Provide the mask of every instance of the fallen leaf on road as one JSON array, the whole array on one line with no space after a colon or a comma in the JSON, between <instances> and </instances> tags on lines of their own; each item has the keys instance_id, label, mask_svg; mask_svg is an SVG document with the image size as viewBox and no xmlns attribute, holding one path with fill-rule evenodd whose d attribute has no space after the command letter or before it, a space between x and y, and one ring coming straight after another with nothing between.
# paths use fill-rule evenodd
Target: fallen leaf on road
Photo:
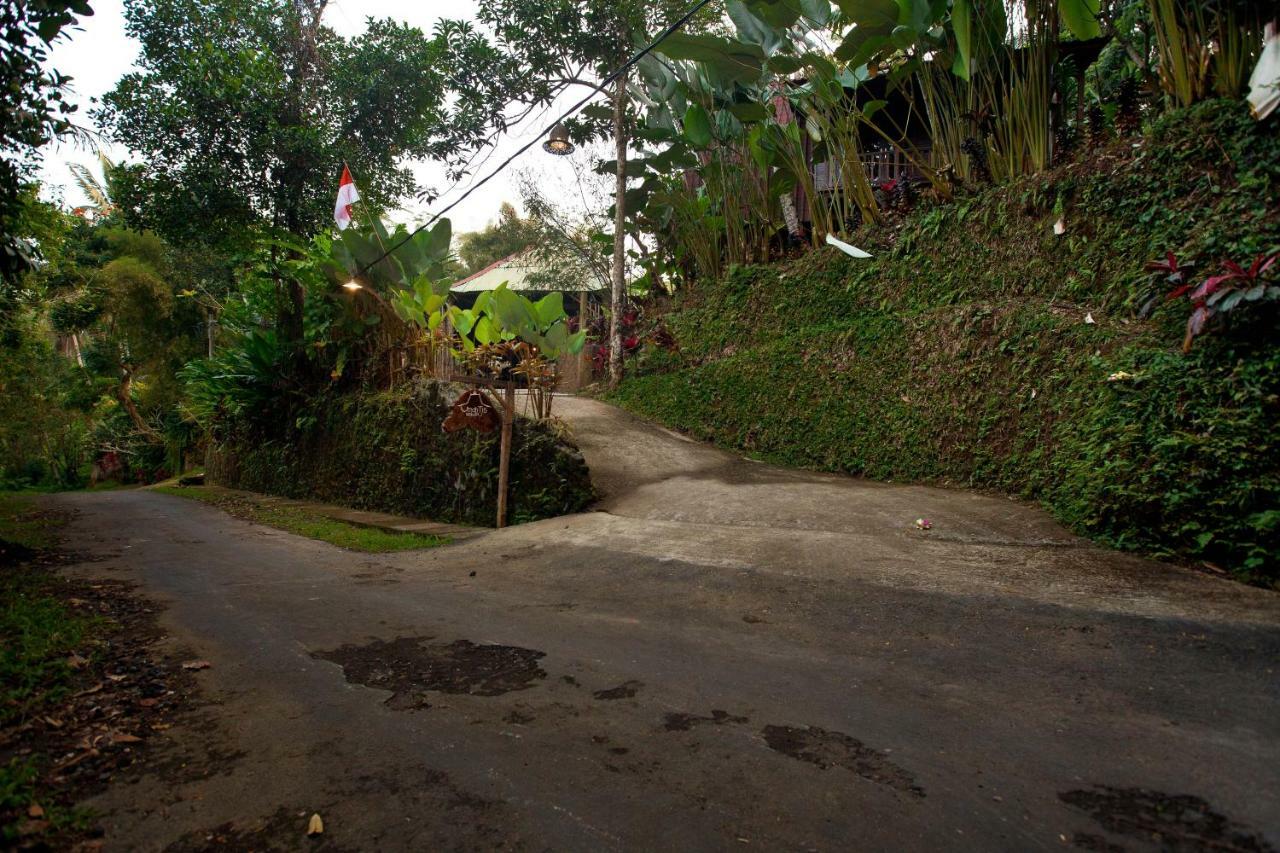
<instances>
[{"instance_id":1,"label":"fallen leaf on road","mask_svg":"<svg viewBox=\"0 0 1280 853\"><path fill-rule=\"evenodd\" d=\"M155 698L143 698L138 701L138 704L142 707L152 707L156 705L158 700Z\"/></svg>"},{"instance_id":2,"label":"fallen leaf on road","mask_svg":"<svg viewBox=\"0 0 1280 853\"><path fill-rule=\"evenodd\" d=\"M110 680L114 682L120 682L126 680L127 676L125 675L121 675L107 674L106 677Z\"/></svg>"},{"instance_id":3,"label":"fallen leaf on road","mask_svg":"<svg viewBox=\"0 0 1280 853\"><path fill-rule=\"evenodd\" d=\"M324 827L322 819L318 813L314 813L310 819L307 830L307 836L314 836L324 833Z\"/></svg>"},{"instance_id":4,"label":"fallen leaf on road","mask_svg":"<svg viewBox=\"0 0 1280 853\"><path fill-rule=\"evenodd\" d=\"M67 659L66 663L71 668L77 670L82 669L88 665L89 661L75 653L72 653Z\"/></svg>"},{"instance_id":5,"label":"fallen leaf on road","mask_svg":"<svg viewBox=\"0 0 1280 853\"><path fill-rule=\"evenodd\" d=\"M87 759L96 757L101 753L96 749L91 748L75 756L55 765L52 769L56 771L65 770L78 764Z\"/></svg>"},{"instance_id":6,"label":"fallen leaf on road","mask_svg":"<svg viewBox=\"0 0 1280 853\"><path fill-rule=\"evenodd\" d=\"M32 803L27 810L28 817L33 818L42 818L45 813L43 808L37 803Z\"/></svg>"},{"instance_id":7,"label":"fallen leaf on road","mask_svg":"<svg viewBox=\"0 0 1280 853\"><path fill-rule=\"evenodd\" d=\"M119 732L112 732L110 737L112 743L116 744L139 743L144 739L131 734Z\"/></svg>"},{"instance_id":8,"label":"fallen leaf on road","mask_svg":"<svg viewBox=\"0 0 1280 853\"><path fill-rule=\"evenodd\" d=\"M213 665L205 660L199 659L182 663L182 668L186 670L201 670L209 668Z\"/></svg>"}]
</instances>

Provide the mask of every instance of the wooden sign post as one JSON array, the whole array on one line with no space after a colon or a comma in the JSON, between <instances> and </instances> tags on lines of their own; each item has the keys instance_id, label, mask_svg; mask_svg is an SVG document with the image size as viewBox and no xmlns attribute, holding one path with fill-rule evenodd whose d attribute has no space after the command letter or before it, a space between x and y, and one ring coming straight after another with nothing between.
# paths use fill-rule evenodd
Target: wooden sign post
<instances>
[{"instance_id":1,"label":"wooden sign post","mask_svg":"<svg viewBox=\"0 0 1280 853\"><path fill-rule=\"evenodd\" d=\"M451 381L485 387L486 391L475 389L465 392L455 400L449 415L441 426L445 432L452 432L462 429L472 429L484 433L492 432L500 421L500 453L496 527L501 528L506 527L509 484L510 457L515 409L514 381L510 379L505 380L501 405L497 407L488 392L496 390L499 380L462 376L453 376Z\"/></svg>"},{"instance_id":2,"label":"wooden sign post","mask_svg":"<svg viewBox=\"0 0 1280 853\"><path fill-rule=\"evenodd\" d=\"M514 391L513 382L508 378L504 393L500 445L499 480L497 502L497 528L506 527L507 515L507 500L509 484L509 472L514 413Z\"/></svg>"}]
</instances>

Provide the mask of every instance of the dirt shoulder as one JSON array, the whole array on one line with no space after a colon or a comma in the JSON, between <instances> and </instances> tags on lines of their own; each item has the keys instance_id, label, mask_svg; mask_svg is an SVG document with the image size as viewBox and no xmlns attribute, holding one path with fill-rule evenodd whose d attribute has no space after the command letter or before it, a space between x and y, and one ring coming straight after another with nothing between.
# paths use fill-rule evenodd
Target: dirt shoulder
<instances>
[{"instance_id":1,"label":"dirt shoulder","mask_svg":"<svg viewBox=\"0 0 1280 853\"><path fill-rule=\"evenodd\" d=\"M189 669L199 664L160 649L164 634L157 622L158 608L126 581L73 579L60 572L65 565L93 560L93 556L68 553L57 548L58 531L72 516L66 508L50 509L31 497L4 496L0 503L0 684L0 850L99 849L102 831L93 812L77 805L151 757L151 740L195 703L195 685Z\"/></svg>"}]
</instances>

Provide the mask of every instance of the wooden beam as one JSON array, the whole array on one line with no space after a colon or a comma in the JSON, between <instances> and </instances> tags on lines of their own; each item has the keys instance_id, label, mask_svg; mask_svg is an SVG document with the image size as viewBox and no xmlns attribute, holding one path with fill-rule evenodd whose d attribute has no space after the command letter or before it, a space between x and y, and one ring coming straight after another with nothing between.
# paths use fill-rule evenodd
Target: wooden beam
<instances>
[{"instance_id":1,"label":"wooden beam","mask_svg":"<svg viewBox=\"0 0 1280 853\"><path fill-rule=\"evenodd\" d=\"M506 527L510 458L514 412L514 385L512 380L507 380L505 386L502 413L502 425L501 429L499 479L497 502L497 528Z\"/></svg>"}]
</instances>

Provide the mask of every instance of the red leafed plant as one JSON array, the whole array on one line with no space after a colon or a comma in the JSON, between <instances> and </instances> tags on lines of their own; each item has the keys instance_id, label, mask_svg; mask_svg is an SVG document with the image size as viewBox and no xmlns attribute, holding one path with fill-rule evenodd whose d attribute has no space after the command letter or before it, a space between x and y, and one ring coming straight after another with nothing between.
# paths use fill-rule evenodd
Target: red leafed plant
<instances>
[{"instance_id":1,"label":"red leafed plant","mask_svg":"<svg viewBox=\"0 0 1280 853\"><path fill-rule=\"evenodd\" d=\"M1173 253L1169 252L1164 260L1151 261L1147 266L1147 270L1166 273L1167 282L1175 286L1165 295L1168 301L1186 296L1192 304L1192 312L1188 318L1183 346L1184 352L1189 352L1195 337L1203 332L1211 320L1234 309L1243 302L1280 301L1280 286L1266 281L1264 277L1279 258L1280 254L1259 254L1248 268L1229 260L1224 263L1222 273L1207 278L1197 286L1187 282L1187 266L1179 266Z\"/></svg>"},{"instance_id":2,"label":"red leafed plant","mask_svg":"<svg viewBox=\"0 0 1280 853\"><path fill-rule=\"evenodd\" d=\"M1169 251L1163 259L1152 260L1146 264L1145 269L1153 274L1152 279L1164 286L1152 295L1141 307L1138 313L1139 318L1147 318L1161 301L1184 295L1191 266L1189 263L1180 264L1173 252ZM1173 287L1165 296L1167 287Z\"/></svg>"}]
</instances>

